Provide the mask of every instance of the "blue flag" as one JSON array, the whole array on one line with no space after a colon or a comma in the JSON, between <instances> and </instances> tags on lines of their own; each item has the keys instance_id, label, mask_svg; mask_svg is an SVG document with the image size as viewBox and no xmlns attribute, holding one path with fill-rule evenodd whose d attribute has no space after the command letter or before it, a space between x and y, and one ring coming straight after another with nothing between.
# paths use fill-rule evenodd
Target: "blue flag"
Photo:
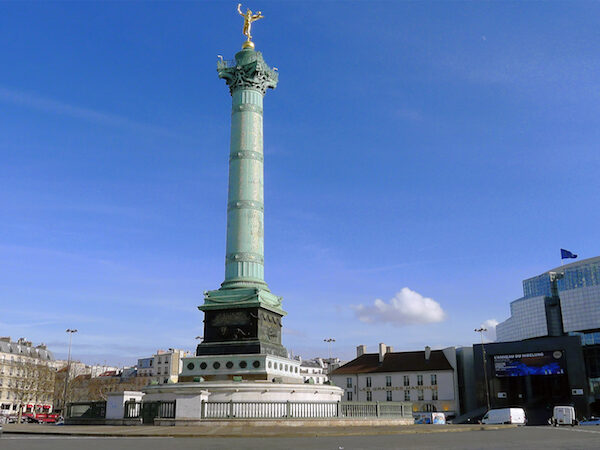
<instances>
[{"instance_id":1,"label":"blue flag","mask_svg":"<svg viewBox=\"0 0 600 450\"><path fill-rule=\"evenodd\" d=\"M574 254L571 252L567 250L563 249L561 249L561 259L576 258L577 258L578 255Z\"/></svg>"}]
</instances>

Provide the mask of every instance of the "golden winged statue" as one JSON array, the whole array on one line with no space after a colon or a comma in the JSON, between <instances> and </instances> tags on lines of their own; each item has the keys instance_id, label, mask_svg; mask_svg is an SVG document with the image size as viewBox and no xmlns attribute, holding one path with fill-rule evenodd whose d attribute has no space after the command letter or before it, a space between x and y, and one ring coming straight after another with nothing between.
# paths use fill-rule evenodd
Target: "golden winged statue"
<instances>
[{"instance_id":1,"label":"golden winged statue","mask_svg":"<svg viewBox=\"0 0 600 450\"><path fill-rule=\"evenodd\" d=\"M238 3L237 10L240 15L244 18L243 33L247 38L247 40L243 47L246 48L252 48L255 46L251 41L252 38L251 33L251 26L254 21L264 18L261 11L257 11L254 15L250 9L247 9L246 13L243 13L241 9L241 3Z\"/></svg>"}]
</instances>

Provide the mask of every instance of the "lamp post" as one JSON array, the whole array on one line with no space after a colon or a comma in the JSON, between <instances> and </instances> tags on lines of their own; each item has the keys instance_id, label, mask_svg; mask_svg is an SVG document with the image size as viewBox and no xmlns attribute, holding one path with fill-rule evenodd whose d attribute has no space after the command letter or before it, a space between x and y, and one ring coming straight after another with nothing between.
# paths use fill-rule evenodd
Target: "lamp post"
<instances>
[{"instance_id":1,"label":"lamp post","mask_svg":"<svg viewBox=\"0 0 600 450\"><path fill-rule=\"evenodd\" d=\"M327 338L322 341L329 343L328 344L329 359L331 362L331 343L336 341L335 340L334 338Z\"/></svg>"},{"instance_id":2,"label":"lamp post","mask_svg":"<svg viewBox=\"0 0 600 450\"><path fill-rule=\"evenodd\" d=\"M67 329L66 331L69 335L69 347L68 352L67 369L65 379L64 391L63 400L63 417L67 417L66 416L67 392L70 373L71 357L71 350L72 338L73 334L77 332L77 329Z\"/></svg>"},{"instance_id":3,"label":"lamp post","mask_svg":"<svg viewBox=\"0 0 600 450\"><path fill-rule=\"evenodd\" d=\"M487 408L488 412L491 409L490 404L489 386L488 382L487 371L487 361L484 343L483 337L483 333L488 331L485 327L481 327L473 331L479 332L481 337L482 352L483 360L483 364L485 384L486 392Z\"/></svg>"}]
</instances>

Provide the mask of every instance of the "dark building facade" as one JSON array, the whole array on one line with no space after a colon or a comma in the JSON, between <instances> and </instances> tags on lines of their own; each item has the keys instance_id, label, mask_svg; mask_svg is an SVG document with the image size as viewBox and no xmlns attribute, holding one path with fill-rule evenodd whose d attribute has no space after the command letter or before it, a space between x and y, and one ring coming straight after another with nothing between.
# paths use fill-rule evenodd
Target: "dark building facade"
<instances>
[{"instance_id":1,"label":"dark building facade","mask_svg":"<svg viewBox=\"0 0 600 450\"><path fill-rule=\"evenodd\" d=\"M496 329L498 342L533 340L544 337L561 336L574 336L578 338L582 348L587 376L588 395L587 400L591 414L600 415L600 257L595 257L564 265L523 281L523 297L511 302L511 317L499 324Z\"/></svg>"},{"instance_id":2,"label":"dark building facade","mask_svg":"<svg viewBox=\"0 0 600 450\"><path fill-rule=\"evenodd\" d=\"M481 344L473 345L472 358L473 373L465 376L474 379L474 391L463 393L465 397L472 398L471 409L475 403L479 409L487 407L484 368L487 372L490 408L521 407L525 409L530 424L544 424L552 414L553 407L559 405L573 405L579 417L589 417L590 411L588 400L590 393L581 341L578 336L560 336L548 337L512 342L502 342L485 344L485 366L483 356L484 352Z\"/></svg>"}]
</instances>

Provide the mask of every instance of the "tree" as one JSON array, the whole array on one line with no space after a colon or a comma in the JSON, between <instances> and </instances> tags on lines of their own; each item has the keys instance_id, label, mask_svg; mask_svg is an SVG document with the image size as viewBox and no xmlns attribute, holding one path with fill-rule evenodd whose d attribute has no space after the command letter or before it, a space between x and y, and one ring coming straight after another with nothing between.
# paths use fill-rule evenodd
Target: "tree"
<instances>
[{"instance_id":1,"label":"tree","mask_svg":"<svg viewBox=\"0 0 600 450\"><path fill-rule=\"evenodd\" d=\"M18 406L18 423L22 418L24 406L30 403L34 405L42 403L51 403L53 399L56 371L48 362L34 357L19 356L11 362L11 368L10 372L12 376L10 382L11 390Z\"/></svg>"}]
</instances>

